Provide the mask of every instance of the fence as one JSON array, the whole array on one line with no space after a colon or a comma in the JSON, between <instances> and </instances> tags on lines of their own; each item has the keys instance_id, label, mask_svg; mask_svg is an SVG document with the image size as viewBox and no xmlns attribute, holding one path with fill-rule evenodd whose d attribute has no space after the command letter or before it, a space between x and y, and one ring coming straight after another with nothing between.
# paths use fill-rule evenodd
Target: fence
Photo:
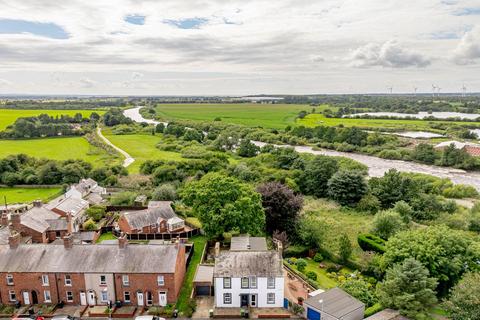
<instances>
[{"instance_id":1,"label":"fence","mask_svg":"<svg viewBox=\"0 0 480 320\"><path fill-rule=\"evenodd\" d=\"M198 229L193 229L188 231L172 233L147 233L129 234L125 234L128 240L144 241L151 240L169 240L179 238L183 239L192 237L200 234L200 229L196 228ZM119 231L113 230L114 233L118 233L117 236L119 236Z\"/></svg>"}]
</instances>

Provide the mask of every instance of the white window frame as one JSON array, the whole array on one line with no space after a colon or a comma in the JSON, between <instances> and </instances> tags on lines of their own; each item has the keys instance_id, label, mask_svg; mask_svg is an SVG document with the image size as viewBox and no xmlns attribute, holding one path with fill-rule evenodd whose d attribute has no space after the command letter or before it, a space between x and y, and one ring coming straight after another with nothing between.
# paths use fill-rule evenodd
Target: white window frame
<instances>
[{"instance_id":1,"label":"white window frame","mask_svg":"<svg viewBox=\"0 0 480 320\"><path fill-rule=\"evenodd\" d=\"M231 289L232 287L231 281L231 277L224 277L223 280L223 288L226 289Z\"/></svg>"},{"instance_id":2,"label":"white window frame","mask_svg":"<svg viewBox=\"0 0 480 320\"><path fill-rule=\"evenodd\" d=\"M105 275L100 275L100 285L105 285L107 284L106 277Z\"/></svg>"},{"instance_id":3,"label":"white window frame","mask_svg":"<svg viewBox=\"0 0 480 320\"><path fill-rule=\"evenodd\" d=\"M72 291L66 291L66 301L69 302L73 302L74 300L74 296Z\"/></svg>"},{"instance_id":4,"label":"white window frame","mask_svg":"<svg viewBox=\"0 0 480 320\"><path fill-rule=\"evenodd\" d=\"M230 293L224 293L223 296L223 303L226 304L232 304L232 294Z\"/></svg>"},{"instance_id":5,"label":"white window frame","mask_svg":"<svg viewBox=\"0 0 480 320\"><path fill-rule=\"evenodd\" d=\"M42 286L49 286L49 279L48 275L43 274L41 277L42 281Z\"/></svg>"},{"instance_id":6,"label":"white window frame","mask_svg":"<svg viewBox=\"0 0 480 320\"><path fill-rule=\"evenodd\" d=\"M9 301L11 302L15 302L17 301L16 296L16 292L14 290L10 290L8 291L9 297Z\"/></svg>"},{"instance_id":7,"label":"white window frame","mask_svg":"<svg viewBox=\"0 0 480 320\"><path fill-rule=\"evenodd\" d=\"M130 303L131 301L131 296L129 291L124 291L123 296L125 304L126 303ZM128 298L127 300L127 296L128 294Z\"/></svg>"},{"instance_id":8,"label":"white window frame","mask_svg":"<svg viewBox=\"0 0 480 320\"><path fill-rule=\"evenodd\" d=\"M52 302L51 298L51 294L49 290L44 290L44 302L46 303L50 303Z\"/></svg>"},{"instance_id":9,"label":"white window frame","mask_svg":"<svg viewBox=\"0 0 480 320\"><path fill-rule=\"evenodd\" d=\"M108 296L108 291L103 291L102 289L100 297L102 303L103 302L107 302L109 301Z\"/></svg>"},{"instance_id":10,"label":"white window frame","mask_svg":"<svg viewBox=\"0 0 480 320\"><path fill-rule=\"evenodd\" d=\"M14 280L13 275L9 274L8 275L7 273L6 278L7 285L14 285Z\"/></svg>"},{"instance_id":11,"label":"white window frame","mask_svg":"<svg viewBox=\"0 0 480 320\"><path fill-rule=\"evenodd\" d=\"M267 293L267 304L275 304L275 293Z\"/></svg>"},{"instance_id":12,"label":"white window frame","mask_svg":"<svg viewBox=\"0 0 480 320\"><path fill-rule=\"evenodd\" d=\"M256 289L257 287L257 277L253 276L251 276L249 280L249 288L251 288Z\"/></svg>"},{"instance_id":13,"label":"white window frame","mask_svg":"<svg viewBox=\"0 0 480 320\"><path fill-rule=\"evenodd\" d=\"M127 275L122 275L122 282L123 286L129 286L129 276Z\"/></svg>"},{"instance_id":14,"label":"white window frame","mask_svg":"<svg viewBox=\"0 0 480 320\"><path fill-rule=\"evenodd\" d=\"M157 278L157 285L160 286L164 286L165 284L165 279L164 275L158 275Z\"/></svg>"},{"instance_id":15,"label":"white window frame","mask_svg":"<svg viewBox=\"0 0 480 320\"><path fill-rule=\"evenodd\" d=\"M275 277L268 277L267 280L267 288L270 289L275 289L276 281Z\"/></svg>"},{"instance_id":16,"label":"white window frame","mask_svg":"<svg viewBox=\"0 0 480 320\"><path fill-rule=\"evenodd\" d=\"M65 277L65 286L72 286L72 280L71 275L66 274Z\"/></svg>"},{"instance_id":17,"label":"white window frame","mask_svg":"<svg viewBox=\"0 0 480 320\"><path fill-rule=\"evenodd\" d=\"M242 277L241 280L241 288L243 289L247 289L249 288L250 280L249 282L249 277ZM244 280L246 281L246 285L244 285Z\"/></svg>"}]
</instances>

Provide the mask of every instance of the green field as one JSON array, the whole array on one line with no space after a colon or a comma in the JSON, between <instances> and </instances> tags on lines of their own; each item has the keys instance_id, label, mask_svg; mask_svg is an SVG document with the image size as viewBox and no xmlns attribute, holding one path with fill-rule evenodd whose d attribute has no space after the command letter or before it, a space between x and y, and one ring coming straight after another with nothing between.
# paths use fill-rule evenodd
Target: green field
<instances>
[{"instance_id":1,"label":"green field","mask_svg":"<svg viewBox=\"0 0 480 320\"><path fill-rule=\"evenodd\" d=\"M397 119L393 120L387 119L364 119L342 118L328 118L321 114L309 114L303 119L298 119L296 123L307 127L326 126L337 126L342 125L346 127L352 127L352 126L368 128L380 128L404 130L426 130L430 129L430 123L442 123L464 125L473 125L480 126L480 122L433 121L421 120L405 120Z\"/></svg>"},{"instance_id":2,"label":"green field","mask_svg":"<svg viewBox=\"0 0 480 320\"><path fill-rule=\"evenodd\" d=\"M61 188L0 188L0 202L3 206L5 197L8 204L30 202L39 199L45 201L49 200L57 195L61 192Z\"/></svg>"},{"instance_id":3,"label":"green field","mask_svg":"<svg viewBox=\"0 0 480 320\"><path fill-rule=\"evenodd\" d=\"M115 145L130 154L136 161L128 167L129 172L134 173L139 173L140 165L147 160L163 159L166 160L182 160L180 153L160 150L155 146L161 141L161 136L157 135L155 136L144 134L120 135L113 135L109 129L105 129L103 132L104 136L108 139Z\"/></svg>"},{"instance_id":4,"label":"green field","mask_svg":"<svg viewBox=\"0 0 480 320\"><path fill-rule=\"evenodd\" d=\"M88 141L82 137L67 137L63 138L53 138L22 140L0 140L0 159L10 155L23 153L33 157L53 159L56 160L81 159L91 163L95 166L100 166L106 163L110 163L111 157L103 150L90 145Z\"/></svg>"},{"instance_id":5,"label":"green field","mask_svg":"<svg viewBox=\"0 0 480 320\"><path fill-rule=\"evenodd\" d=\"M273 128L282 129L295 123L295 118L301 110L310 111L313 107L306 105L284 104L162 104L156 106L157 116L161 119L169 121L177 119L186 120L201 120L212 121L219 116L223 122L253 126L259 126L267 128ZM323 107L317 107L318 110Z\"/></svg>"},{"instance_id":6,"label":"green field","mask_svg":"<svg viewBox=\"0 0 480 320\"><path fill-rule=\"evenodd\" d=\"M91 113L95 112L101 115L105 113L105 111L97 110L35 110L27 110L5 109L0 109L0 131L4 129L15 122L17 118L22 117L28 117L37 116L41 114L47 114L51 116L55 116L66 115L73 116L77 113L81 113L84 117L88 117Z\"/></svg>"}]
</instances>

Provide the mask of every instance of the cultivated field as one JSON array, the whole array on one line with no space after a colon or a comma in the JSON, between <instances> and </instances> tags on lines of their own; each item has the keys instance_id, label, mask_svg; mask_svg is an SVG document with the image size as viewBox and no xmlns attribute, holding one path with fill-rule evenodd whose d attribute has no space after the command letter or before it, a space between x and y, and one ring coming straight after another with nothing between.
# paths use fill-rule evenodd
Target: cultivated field
<instances>
[{"instance_id":1,"label":"cultivated field","mask_svg":"<svg viewBox=\"0 0 480 320\"><path fill-rule=\"evenodd\" d=\"M100 166L104 164L111 163L111 157L103 150L90 145L86 139L82 137L67 137L63 138L49 138L41 139L19 140L0 140L0 159L10 155L23 153L33 157L41 158L45 158L57 160L80 159L90 162L95 166Z\"/></svg>"},{"instance_id":2,"label":"cultivated field","mask_svg":"<svg viewBox=\"0 0 480 320\"><path fill-rule=\"evenodd\" d=\"M186 120L201 120L212 121L219 116L223 122L241 124L249 126L261 126L267 128L273 128L282 129L295 123L295 118L301 110L310 111L312 107L306 105L284 104L161 104L156 107L157 114L161 119L169 121L177 119ZM323 107L317 107L318 110Z\"/></svg>"},{"instance_id":3,"label":"cultivated field","mask_svg":"<svg viewBox=\"0 0 480 320\"><path fill-rule=\"evenodd\" d=\"M46 201L60 193L61 188L0 188L0 202L3 206L5 197L8 204L19 203L30 202L37 199Z\"/></svg>"},{"instance_id":4,"label":"cultivated field","mask_svg":"<svg viewBox=\"0 0 480 320\"><path fill-rule=\"evenodd\" d=\"M4 130L8 126L14 123L17 118L22 117L28 117L37 116L41 114L47 114L51 116L55 116L66 115L73 116L77 113L81 113L84 117L88 117L91 113L95 112L101 115L106 111L94 110L34 110L24 110L4 109L0 109L0 130Z\"/></svg>"}]
</instances>

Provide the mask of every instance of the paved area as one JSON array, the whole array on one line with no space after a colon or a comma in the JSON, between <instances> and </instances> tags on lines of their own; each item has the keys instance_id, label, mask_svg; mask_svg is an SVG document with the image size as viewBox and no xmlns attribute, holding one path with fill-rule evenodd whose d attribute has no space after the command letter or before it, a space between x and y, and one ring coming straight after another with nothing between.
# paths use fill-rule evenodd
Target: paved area
<instances>
[{"instance_id":1,"label":"paved area","mask_svg":"<svg viewBox=\"0 0 480 320\"><path fill-rule=\"evenodd\" d=\"M196 310L192 316L192 318L201 319L208 319L209 317L209 310L215 308L213 307L214 303L214 297L208 296L202 297L204 296L197 296L196 299L197 306Z\"/></svg>"},{"instance_id":2,"label":"paved area","mask_svg":"<svg viewBox=\"0 0 480 320\"><path fill-rule=\"evenodd\" d=\"M75 317L81 317L83 312L86 308L85 306L67 305L66 305L62 308L57 308L54 313L54 315L72 315Z\"/></svg>"},{"instance_id":3,"label":"paved area","mask_svg":"<svg viewBox=\"0 0 480 320\"><path fill-rule=\"evenodd\" d=\"M284 267L284 295L289 301L293 302L298 303L298 298L301 297L304 299L308 299L308 293L310 292L307 286L300 280L296 276L288 272Z\"/></svg>"}]
</instances>

